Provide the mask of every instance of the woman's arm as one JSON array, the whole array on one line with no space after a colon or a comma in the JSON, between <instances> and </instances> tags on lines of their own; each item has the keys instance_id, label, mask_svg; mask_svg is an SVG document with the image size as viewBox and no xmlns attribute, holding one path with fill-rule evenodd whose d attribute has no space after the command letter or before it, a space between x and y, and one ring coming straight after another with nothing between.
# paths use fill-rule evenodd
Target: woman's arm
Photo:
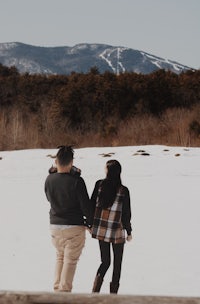
<instances>
[{"instance_id":1,"label":"woman's arm","mask_svg":"<svg viewBox=\"0 0 200 304\"><path fill-rule=\"evenodd\" d=\"M122 223L124 228L127 232L128 236L131 236L132 229L131 224L131 211L130 196L128 188L125 188L125 194L122 209Z\"/></svg>"},{"instance_id":2,"label":"woman's arm","mask_svg":"<svg viewBox=\"0 0 200 304\"><path fill-rule=\"evenodd\" d=\"M96 206L96 202L98 194L98 192L101 180L98 180L95 184L95 186L91 196L91 214L93 220L94 216Z\"/></svg>"}]
</instances>

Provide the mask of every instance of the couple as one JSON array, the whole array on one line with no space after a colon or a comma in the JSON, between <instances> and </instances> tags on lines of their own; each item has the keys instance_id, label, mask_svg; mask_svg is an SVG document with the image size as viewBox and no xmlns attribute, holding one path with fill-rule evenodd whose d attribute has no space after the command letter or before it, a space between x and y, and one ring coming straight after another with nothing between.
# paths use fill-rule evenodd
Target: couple
<instances>
[{"instance_id":1,"label":"couple","mask_svg":"<svg viewBox=\"0 0 200 304\"><path fill-rule=\"evenodd\" d=\"M69 146L60 146L56 156L56 172L51 170L45 182L45 191L47 199L50 203L50 225L52 242L56 249L57 258L56 262L54 284L54 291L60 291L71 292L74 275L78 261L85 243L85 237L86 229L89 229L92 237L98 239L101 257L101 263L96 275L93 286L92 292L99 292L103 283L103 279L110 265L111 260L110 247L111 243L114 257L112 280L110 284L110 293L117 293L118 291L121 272L121 266L125 241L130 241L132 237L130 200L128 188L122 185L120 176L121 172L121 164L116 160L109 160L106 164L106 177L102 180L96 182L91 198L89 199L88 194L84 180L80 176L80 170L73 166L74 150ZM125 230L127 235L125 237Z\"/></svg>"}]
</instances>

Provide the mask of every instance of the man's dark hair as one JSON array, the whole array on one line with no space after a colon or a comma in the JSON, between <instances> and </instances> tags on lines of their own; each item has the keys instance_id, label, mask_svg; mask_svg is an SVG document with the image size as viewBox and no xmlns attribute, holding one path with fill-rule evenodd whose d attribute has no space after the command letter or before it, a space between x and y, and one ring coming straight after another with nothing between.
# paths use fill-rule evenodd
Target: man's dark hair
<instances>
[{"instance_id":1,"label":"man's dark hair","mask_svg":"<svg viewBox=\"0 0 200 304\"><path fill-rule=\"evenodd\" d=\"M59 149L57 153L56 157L60 166L65 166L69 165L69 164L73 159L74 155L74 151L72 147L73 146L60 146L58 147Z\"/></svg>"}]
</instances>

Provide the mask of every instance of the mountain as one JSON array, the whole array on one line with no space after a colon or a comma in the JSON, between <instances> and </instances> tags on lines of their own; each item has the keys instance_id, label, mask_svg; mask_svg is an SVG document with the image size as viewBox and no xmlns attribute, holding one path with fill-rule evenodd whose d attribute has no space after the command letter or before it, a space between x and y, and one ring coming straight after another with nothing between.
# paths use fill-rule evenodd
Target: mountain
<instances>
[{"instance_id":1,"label":"mountain","mask_svg":"<svg viewBox=\"0 0 200 304\"><path fill-rule=\"evenodd\" d=\"M65 46L59 47L41 47L29 45L17 42L12 42L10 43L0 43L0 63L6 66L16 66L20 73L41 74L69 74L73 72L87 73L93 67L97 67L100 73L107 71L113 72L117 74L124 72L134 72L143 74L147 74L159 69L169 70L178 74L184 71L194 69L171 60L161 58L151 54L141 51L125 47L119 47L103 44L78 44L72 47Z\"/></svg>"}]
</instances>

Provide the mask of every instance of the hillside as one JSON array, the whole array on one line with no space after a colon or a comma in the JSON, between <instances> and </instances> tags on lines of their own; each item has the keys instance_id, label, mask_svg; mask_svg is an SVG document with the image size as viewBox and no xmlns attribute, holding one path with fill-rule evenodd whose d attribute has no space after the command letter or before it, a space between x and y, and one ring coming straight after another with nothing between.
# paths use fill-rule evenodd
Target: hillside
<instances>
[{"instance_id":1,"label":"hillside","mask_svg":"<svg viewBox=\"0 0 200 304\"><path fill-rule=\"evenodd\" d=\"M72 47L65 46L57 47L42 47L29 45L17 42L12 42L10 43L0 43L0 63L9 67L14 66L18 69L20 73L41 74L61 74L66 75L72 72L83 73L87 73L92 67L96 67L100 73L107 71L117 74L125 72L132 72L144 74L148 74L157 70L162 69L179 74L183 71L191 70L192 68L176 62L172 60L164 59L148 53L141 51L125 47L100 44L78 44Z\"/></svg>"}]
</instances>

